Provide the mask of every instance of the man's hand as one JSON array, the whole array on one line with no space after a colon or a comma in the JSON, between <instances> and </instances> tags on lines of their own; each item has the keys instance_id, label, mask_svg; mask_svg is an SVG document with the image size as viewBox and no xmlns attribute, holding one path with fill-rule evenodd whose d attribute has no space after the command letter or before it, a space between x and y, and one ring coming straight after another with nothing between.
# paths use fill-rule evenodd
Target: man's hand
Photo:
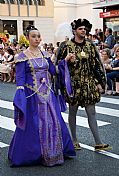
<instances>
[{"instance_id":1,"label":"man's hand","mask_svg":"<svg viewBox=\"0 0 119 176\"><path fill-rule=\"evenodd\" d=\"M70 53L66 56L65 61L69 61L74 62L76 59L76 57L74 53Z\"/></svg>"},{"instance_id":2,"label":"man's hand","mask_svg":"<svg viewBox=\"0 0 119 176\"><path fill-rule=\"evenodd\" d=\"M96 87L96 91L97 89L101 94L104 90L103 91L102 87L99 83Z\"/></svg>"}]
</instances>

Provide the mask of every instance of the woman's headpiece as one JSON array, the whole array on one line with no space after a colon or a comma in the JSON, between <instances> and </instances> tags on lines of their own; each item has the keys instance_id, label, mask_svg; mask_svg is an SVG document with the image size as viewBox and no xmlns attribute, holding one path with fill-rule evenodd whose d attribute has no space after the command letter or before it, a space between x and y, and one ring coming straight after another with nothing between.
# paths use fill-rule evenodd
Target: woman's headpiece
<instances>
[{"instance_id":1,"label":"woman's headpiece","mask_svg":"<svg viewBox=\"0 0 119 176\"><path fill-rule=\"evenodd\" d=\"M26 32L28 35L30 31L35 30L39 30L36 28L34 27L36 26L30 25L26 28Z\"/></svg>"}]
</instances>

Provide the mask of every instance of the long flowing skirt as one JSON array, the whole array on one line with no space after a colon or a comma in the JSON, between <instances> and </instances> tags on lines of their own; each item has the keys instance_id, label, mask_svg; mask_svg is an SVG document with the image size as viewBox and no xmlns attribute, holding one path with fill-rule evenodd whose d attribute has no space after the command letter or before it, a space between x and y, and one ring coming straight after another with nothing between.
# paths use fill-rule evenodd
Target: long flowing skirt
<instances>
[{"instance_id":1,"label":"long flowing skirt","mask_svg":"<svg viewBox=\"0 0 119 176\"><path fill-rule=\"evenodd\" d=\"M34 96L28 99L27 104L27 110L26 125L25 130L19 129L21 128L16 127L16 129L9 148L8 157L10 160L13 166L27 165L42 164L48 166L53 166L58 164L62 164L64 161L64 157L72 156L72 157L76 155L74 149L67 127L61 115L60 109L56 98L52 92L51 92L48 97L49 98L45 99L41 97L36 100Z\"/></svg>"}]
</instances>

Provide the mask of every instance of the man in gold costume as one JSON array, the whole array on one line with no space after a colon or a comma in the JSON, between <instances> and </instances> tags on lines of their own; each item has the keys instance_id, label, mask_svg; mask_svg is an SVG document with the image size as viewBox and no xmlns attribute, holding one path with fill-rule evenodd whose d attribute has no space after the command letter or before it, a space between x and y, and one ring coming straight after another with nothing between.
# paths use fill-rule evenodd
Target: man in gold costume
<instances>
[{"instance_id":1,"label":"man in gold costume","mask_svg":"<svg viewBox=\"0 0 119 176\"><path fill-rule=\"evenodd\" d=\"M67 63L73 90L74 92L73 97L69 97L63 86L61 86L61 92L63 93L66 100L69 104L69 115L68 119L72 137L75 149L77 150L81 149L80 145L78 142L76 135L76 117L77 111L79 106L84 107L88 117L88 123L93 135L95 142L95 150L105 150L110 148L109 144L103 144L100 138L96 119L96 115L95 104L100 101L101 93L104 91L106 82L105 73L97 50L95 45L88 39L86 39L86 35L91 29L92 25L88 20L84 19L77 19L79 20L74 20L71 24L74 36L74 38L68 41L65 45L60 48L59 47L59 52L57 58L57 63L65 58L66 58L67 54L72 53L75 55L75 59L72 63L71 60L65 60Z\"/></svg>"}]
</instances>

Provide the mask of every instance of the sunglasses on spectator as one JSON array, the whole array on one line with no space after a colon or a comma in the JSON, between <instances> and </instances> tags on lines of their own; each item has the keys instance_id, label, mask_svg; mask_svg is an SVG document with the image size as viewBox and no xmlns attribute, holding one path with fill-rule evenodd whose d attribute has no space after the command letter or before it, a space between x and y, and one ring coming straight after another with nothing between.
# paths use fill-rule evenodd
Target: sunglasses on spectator
<instances>
[{"instance_id":1,"label":"sunglasses on spectator","mask_svg":"<svg viewBox=\"0 0 119 176\"><path fill-rule=\"evenodd\" d=\"M119 52L119 50L115 51L118 52Z\"/></svg>"}]
</instances>

